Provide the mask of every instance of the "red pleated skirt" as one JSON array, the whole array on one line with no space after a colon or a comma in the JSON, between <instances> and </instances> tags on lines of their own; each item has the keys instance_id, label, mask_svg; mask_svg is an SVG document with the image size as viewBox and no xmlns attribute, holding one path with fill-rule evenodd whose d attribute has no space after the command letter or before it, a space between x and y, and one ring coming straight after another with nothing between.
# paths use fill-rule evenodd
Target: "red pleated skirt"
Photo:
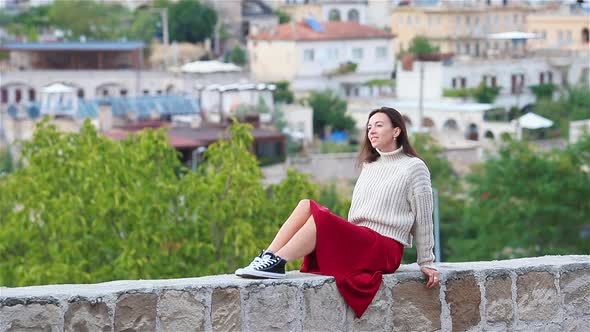
<instances>
[{"instance_id":1,"label":"red pleated skirt","mask_svg":"<svg viewBox=\"0 0 590 332\"><path fill-rule=\"evenodd\" d=\"M335 277L336 285L344 299L360 318L374 298L382 282L382 275L395 272L400 265L403 253L403 245L391 238L382 235L366 227L356 225L334 214L327 208L310 199L311 214L314 218L317 230L315 250L304 258L300 271L305 272Z\"/></svg>"}]
</instances>

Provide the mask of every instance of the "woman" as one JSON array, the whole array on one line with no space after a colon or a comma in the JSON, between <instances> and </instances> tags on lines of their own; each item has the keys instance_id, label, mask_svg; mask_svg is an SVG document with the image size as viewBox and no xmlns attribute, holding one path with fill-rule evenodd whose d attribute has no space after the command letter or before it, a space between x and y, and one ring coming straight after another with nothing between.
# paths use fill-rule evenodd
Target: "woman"
<instances>
[{"instance_id":1,"label":"woman","mask_svg":"<svg viewBox=\"0 0 590 332\"><path fill-rule=\"evenodd\" d=\"M427 289L439 285L439 273L434 266L432 208L432 192L430 174L427 167L410 145L405 124L400 113L392 108L383 107L371 112L368 119L365 138L359 157L362 170L354 188L348 221L336 216L326 208L311 200L302 200L282 226L270 245L246 267L236 271L236 275L247 278L285 278L285 262L305 257L300 271L325 275L334 276L338 289L359 318L371 302L382 283L382 273L392 273L399 267L403 253L403 248L411 246L414 237L417 245L417 261L423 273L428 277Z\"/></svg>"}]
</instances>

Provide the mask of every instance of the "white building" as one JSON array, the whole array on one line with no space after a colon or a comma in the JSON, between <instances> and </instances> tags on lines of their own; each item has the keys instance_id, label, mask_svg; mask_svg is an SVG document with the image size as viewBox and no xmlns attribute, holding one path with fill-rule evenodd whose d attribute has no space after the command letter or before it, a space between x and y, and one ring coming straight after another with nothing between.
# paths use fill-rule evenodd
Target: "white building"
<instances>
[{"instance_id":1,"label":"white building","mask_svg":"<svg viewBox=\"0 0 590 332\"><path fill-rule=\"evenodd\" d=\"M251 72L254 79L260 81L289 81L293 90L297 93L330 89L347 96L379 95L379 88L366 85L373 80L390 80L394 65L393 35L382 30L351 22L325 22L319 23L313 20L281 25L273 32L249 36L248 47Z\"/></svg>"},{"instance_id":2,"label":"white building","mask_svg":"<svg viewBox=\"0 0 590 332\"><path fill-rule=\"evenodd\" d=\"M515 106L522 107L535 101L535 97L529 88L532 85L547 83L553 83L560 86L567 82L574 85L579 82L583 73L587 72L583 65L583 58L569 58L566 63L559 64L550 58L537 56L523 58L486 59L474 58L448 57L444 59L440 58L435 61L405 61L405 64L400 63L397 70L397 96L400 98L419 99L420 73L422 67L424 71L423 88L423 99L428 100L439 100L443 98L445 90L468 88L475 88L483 81L489 86L501 87L500 93L494 102L495 105L508 108ZM586 68L590 65L587 61Z\"/></svg>"}]
</instances>

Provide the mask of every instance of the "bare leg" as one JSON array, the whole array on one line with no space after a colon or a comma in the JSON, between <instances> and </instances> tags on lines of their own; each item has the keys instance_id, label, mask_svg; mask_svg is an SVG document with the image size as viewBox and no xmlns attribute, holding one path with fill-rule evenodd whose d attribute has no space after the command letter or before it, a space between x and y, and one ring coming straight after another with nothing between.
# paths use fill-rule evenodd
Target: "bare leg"
<instances>
[{"instance_id":1,"label":"bare leg","mask_svg":"<svg viewBox=\"0 0 590 332\"><path fill-rule=\"evenodd\" d=\"M297 232L276 254L278 256L288 261L294 260L304 256L310 253L315 249L316 243L316 225L313 216L311 215L307 221Z\"/></svg>"},{"instance_id":2,"label":"bare leg","mask_svg":"<svg viewBox=\"0 0 590 332\"><path fill-rule=\"evenodd\" d=\"M311 215L310 202L307 198L303 200L301 200L288 218L284 223L267 249L268 250L276 254L283 246L285 246L288 242L299 230L307 221Z\"/></svg>"}]
</instances>

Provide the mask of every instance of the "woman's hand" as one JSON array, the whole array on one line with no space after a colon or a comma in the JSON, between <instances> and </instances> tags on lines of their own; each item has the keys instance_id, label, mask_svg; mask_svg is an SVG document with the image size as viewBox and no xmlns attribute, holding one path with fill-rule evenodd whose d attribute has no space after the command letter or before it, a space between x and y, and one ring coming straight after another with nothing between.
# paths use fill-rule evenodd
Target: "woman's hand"
<instances>
[{"instance_id":1,"label":"woman's hand","mask_svg":"<svg viewBox=\"0 0 590 332\"><path fill-rule=\"evenodd\" d=\"M426 288L432 288L439 285L440 279L440 273L436 270L430 268L424 267L422 267L421 270L428 278L428 281L426 285Z\"/></svg>"}]
</instances>

